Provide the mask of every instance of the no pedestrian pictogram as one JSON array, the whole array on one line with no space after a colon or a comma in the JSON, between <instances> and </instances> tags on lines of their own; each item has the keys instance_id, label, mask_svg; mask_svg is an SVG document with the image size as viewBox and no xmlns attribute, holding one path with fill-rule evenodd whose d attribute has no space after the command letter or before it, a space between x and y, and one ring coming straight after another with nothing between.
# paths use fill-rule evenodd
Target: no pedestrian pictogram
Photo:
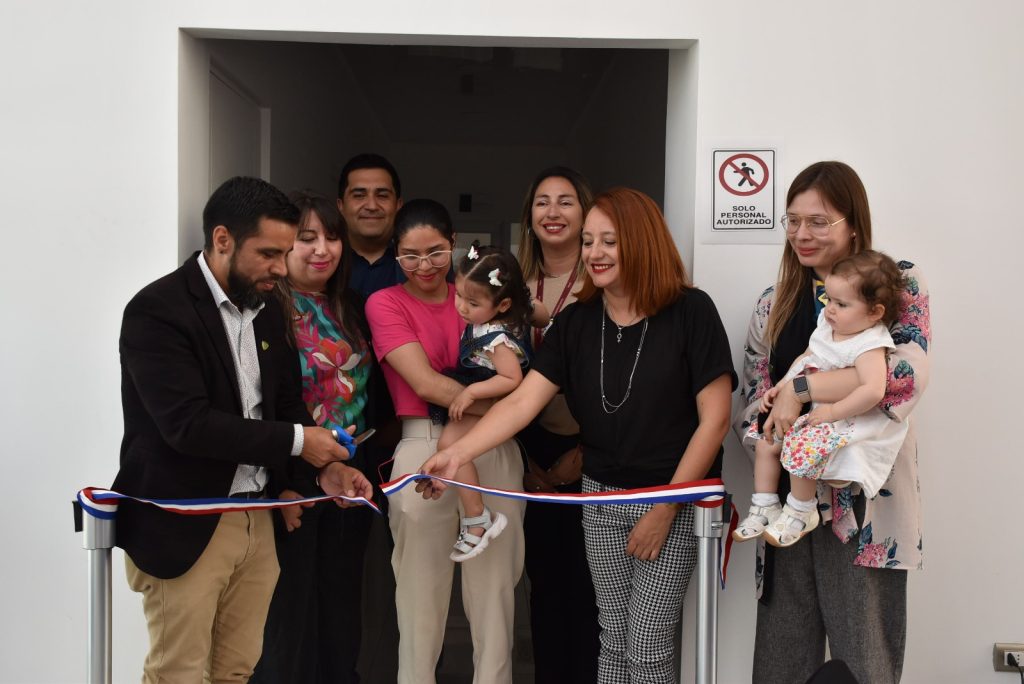
<instances>
[{"instance_id":1,"label":"no pedestrian pictogram","mask_svg":"<svg viewBox=\"0 0 1024 684\"><path fill-rule=\"evenodd\" d=\"M769 167L762 158L750 153L739 153L728 158L721 165L718 172L718 179L724 189L737 196L748 196L756 194L767 186L770 176Z\"/></svg>"},{"instance_id":2,"label":"no pedestrian pictogram","mask_svg":"<svg viewBox=\"0 0 1024 684\"><path fill-rule=\"evenodd\" d=\"M775 149L713 149L713 177L714 193L712 209L712 230L716 232L739 231L773 231L776 227L775 202Z\"/></svg>"}]
</instances>

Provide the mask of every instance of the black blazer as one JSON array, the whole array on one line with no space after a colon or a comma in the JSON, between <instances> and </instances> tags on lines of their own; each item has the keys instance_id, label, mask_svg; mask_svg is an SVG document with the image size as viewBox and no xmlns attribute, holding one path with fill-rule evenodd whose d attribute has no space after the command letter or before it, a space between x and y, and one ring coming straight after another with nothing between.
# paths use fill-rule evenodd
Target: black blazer
<instances>
[{"instance_id":1,"label":"black blazer","mask_svg":"<svg viewBox=\"0 0 1024 684\"><path fill-rule=\"evenodd\" d=\"M125 307L119 345L122 373L122 400L124 428L119 471L112 488L125 494L154 498L199 498L228 496L238 463L265 466L280 475L300 465L301 459L290 457L295 423L315 425L302 401L299 360L286 341L284 316L277 301L269 301L253 322L262 383L262 421L244 419L234 364L223 323L197 260L198 251L175 271L143 288ZM186 572L204 551L219 521L219 515L184 515L162 511L151 505L124 501L119 506L116 528L116 542L142 571L160 578L174 578Z\"/></svg>"}]
</instances>

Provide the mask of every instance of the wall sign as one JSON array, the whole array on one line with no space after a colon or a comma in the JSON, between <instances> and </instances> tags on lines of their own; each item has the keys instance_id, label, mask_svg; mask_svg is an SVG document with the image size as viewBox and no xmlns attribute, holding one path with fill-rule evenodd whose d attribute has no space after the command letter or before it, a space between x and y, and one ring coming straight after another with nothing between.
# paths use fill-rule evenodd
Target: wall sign
<instances>
[{"instance_id":1,"label":"wall sign","mask_svg":"<svg viewBox=\"0 0 1024 684\"><path fill-rule=\"evenodd\" d=\"M777 220L775 206L775 182L776 176L775 149L714 149L713 154L714 186L711 229L713 233L724 233L734 231L775 231Z\"/></svg>"}]
</instances>

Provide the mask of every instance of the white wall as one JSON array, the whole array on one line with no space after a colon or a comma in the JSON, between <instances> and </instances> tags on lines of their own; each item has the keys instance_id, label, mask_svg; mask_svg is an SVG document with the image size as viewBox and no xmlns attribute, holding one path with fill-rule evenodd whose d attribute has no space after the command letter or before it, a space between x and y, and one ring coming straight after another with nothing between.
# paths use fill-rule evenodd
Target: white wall
<instances>
[{"instance_id":1,"label":"white wall","mask_svg":"<svg viewBox=\"0 0 1024 684\"><path fill-rule=\"evenodd\" d=\"M317 32L316 40L354 40L354 34L410 34L377 42L478 43L498 35L503 44L567 44L568 39L627 39L651 47L677 47L698 40L696 140L669 145L666 183L693 173L702 141L726 137L783 139L779 178L790 179L804 165L821 158L842 158L860 171L870 192L880 248L918 262L929 275L934 305L933 384L918 413L927 565L910 579L910 621L905 682L1010 682L990 669L993 641L1024 641L1019 504L1024 465L1014 433L1016 387L1024 376L1001 340L1019 334L1015 273L1024 242L1015 201L1023 182L1024 137L1021 132L1024 6L1015 0L981 2L827 3L690 2L663 0L490 4L460 0L442 4L395 0L364 6L309 0L292 3L84 3L46 1L0 5L0 151L6 234L13 240L0 282L5 310L1 436L9 484L3 505L8 560L0 595L7 615L0 633L0 682L73 682L84 678L85 555L71 531L68 499L83 484L109 484L116 467L121 428L116 344L121 308L139 287L176 266L179 190L189 192L189 169L179 178L179 42L179 28L252 30L264 39L281 38L272 31ZM753 297L774 277L779 247L707 245L694 245L694 277L718 302L737 353ZM754 609L750 549L739 549L723 604L721 682L748 680ZM138 599L124 588L118 552L115 577L116 681L136 681L146 640ZM698 172L694 214L679 225L707 219L711 180ZM749 468L735 457L726 469L730 486L740 497L749 494ZM1009 310L995 323L990 311ZM670 217L686 210L670 203Z\"/></svg>"},{"instance_id":2,"label":"white wall","mask_svg":"<svg viewBox=\"0 0 1024 684\"><path fill-rule=\"evenodd\" d=\"M989 343L1024 333L1014 306L996 323L992 317L1014 285L1024 238L1004 199L1019 196L1024 172L992 173L1024 154L1024 138L1015 123L1024 98L1020 83L1024 52L1015 32L1024 18L1020 3L982 3L972 6L944 2L877 5L807 5L786 21L769 7L747 7L739 32L700 41L699 139L726 136L777 136L785 140L778 175L788 180L807 164L826 157L845 160L861 173L871 198L876 247L920 264L928 278L933 302L932 385L917 414L924 515L925 568L909 580L909 623L905 682L1007 682L1011 676L991 671L991 644L1002 639L1024 642L1024 595L1016 589L1024 559L1024 545L1013 542L1024 470L1014 438L1016 388L1024 376L1013 354L996 352ZM695 279L709 290L723 312L737 356L749 311L760 288L773 280L781 248L697 244ZM698 175L698 214L709 215L710 178ZM739 458L726 471L733 491L747 493ZM740 640L753 630L749 623L734 628ZM737 582L735 589L750 596L750 589Z\"/></svg>"}]
</instances>

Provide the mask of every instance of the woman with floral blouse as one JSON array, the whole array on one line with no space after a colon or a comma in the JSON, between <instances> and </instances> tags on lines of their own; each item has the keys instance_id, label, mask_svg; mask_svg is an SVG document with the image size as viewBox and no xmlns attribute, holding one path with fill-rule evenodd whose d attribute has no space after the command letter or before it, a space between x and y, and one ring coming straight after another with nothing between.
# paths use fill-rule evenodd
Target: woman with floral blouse
<instances>
[{"instance_id":1,"label":"woman with floral blouse","mask_svg":"<svg viewBox=\"0 0 1024 684\"><path fill-rule=\"evenodd\" d=\"M759 601L753 673L754 682L803 682L824 662L826 638L832 658L844 660L860 682L899 682L903 663L906 628L906 571L921 567L922 548L916 438L910 416L928 381L930 328L928 292L920 269L908 261L898 262L906 277L903 314L890 328L896 350L889 355L887 392L880 406L890 419L911 424L890 476L873 500L850 488L836 489L819 482L817 501L823 521L832 521L808 533L806 542L781 550L759 544L756 572ZM785 375L793 360L805 350L825 300L823 280L841 258L871 247L871 224L866 192L857 174L848 165L836 161L815 163L796 176L786 196L787 235L777 284L767 289L757 301L747 336L741 389L745 406L733 425L753 458L754 442L747 434L763 394ZM763 428L764 438L781 438L811 402L830 403L843 398L858 382L855 369L805 374L783 384ZM782 478L781 489L788 489L788 479Z\"/></svg>"},{"instance_id":2,"label":"woman with floral blouse","mask_svg":"<svg viewBox=\"0 0 1024 684\"><path fill-rule=\"evenodd\" d=\"M360 601L366 534L351 516L372 514L364 509L346 510L325 502L308 509L297 506L282 509L275 523L280 574L264 632L264 651L251 682L357 682L356 666L361 636ZM287 258L287 285L278 293L293 323L288 337L293 341L302 373L302 394L308 410L319 426L340 431L354 425L357 435L370 427L368 385L374 365L361 297L349 288L349 264L346 226L333 200L303 190L289 196L301 212L297 238ZM282 500L320 494L312 475L296 464L296 472L275 474L274 494ZM355 456L359 466L361 450Z\"/></svg>"}]
</instances>

